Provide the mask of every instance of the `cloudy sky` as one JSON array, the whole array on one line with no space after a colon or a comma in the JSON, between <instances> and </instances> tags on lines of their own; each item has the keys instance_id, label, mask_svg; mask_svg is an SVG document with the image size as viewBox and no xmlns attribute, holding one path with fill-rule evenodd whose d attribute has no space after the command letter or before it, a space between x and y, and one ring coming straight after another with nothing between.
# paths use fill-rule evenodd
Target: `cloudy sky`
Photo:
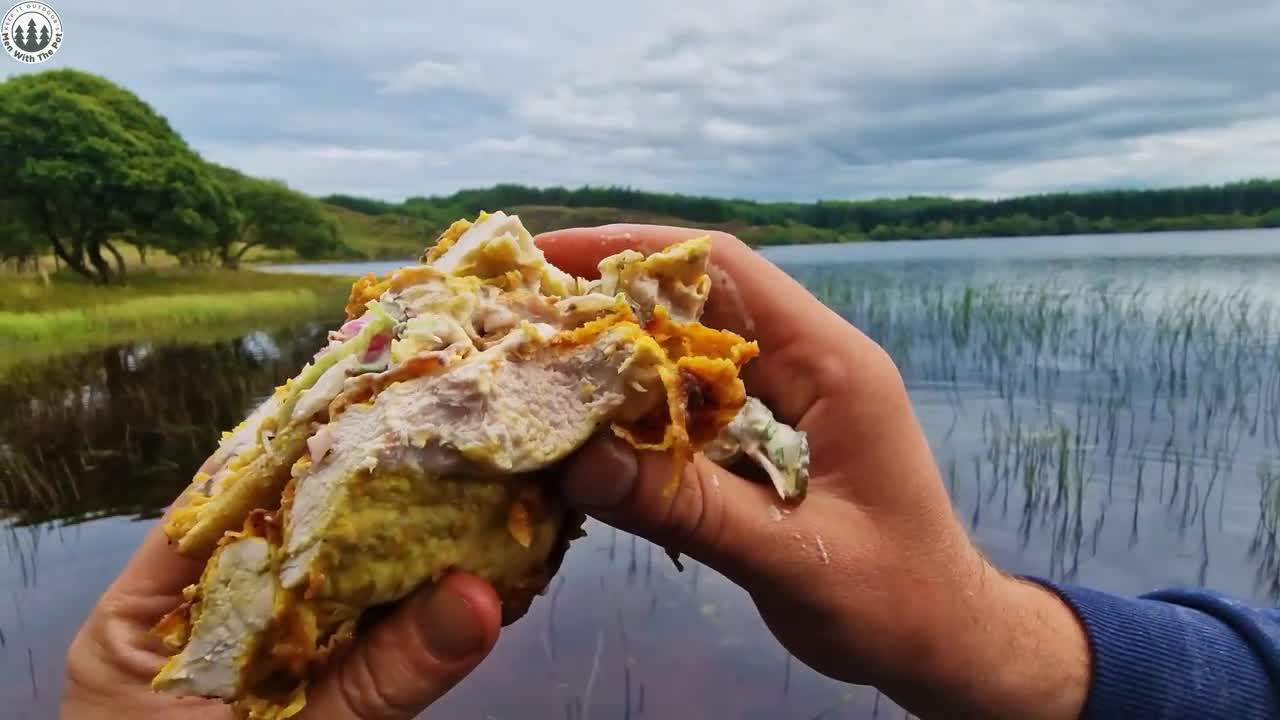
<instances>
[{"instance_id":1,"label":"cloudy sky","mask_svg":"<svg viewBox=\"0 0 1280 720\"><path fill-rule=\"evenodd\" d=\"M1054 2L979 0L830 0L790 3L773 0L647 0L643 3L582 0L433 2L424 0L178 3L131 0L50 0L65 28L64 46L49 64L95 71L132 89L164 114L194 147L212 159L316 193L342 192L394 199L509 181L540 185L621 184L656 190L776 199L851 198L916 193L997 196L1058 189L1164 185L1280 175L1280 3L1273 0L1058 0ZM0 74L30 70L0 56Z\"/></svg>"}]
</instances>

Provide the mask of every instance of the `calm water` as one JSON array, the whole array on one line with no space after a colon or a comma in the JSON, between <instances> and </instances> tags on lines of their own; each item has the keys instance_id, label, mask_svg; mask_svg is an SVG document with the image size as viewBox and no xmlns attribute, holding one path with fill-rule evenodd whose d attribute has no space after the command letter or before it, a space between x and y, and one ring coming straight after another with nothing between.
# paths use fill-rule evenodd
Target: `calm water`
<instances>
[{"instance_id":1,"label":"calm water","mask_svg":"<svg viewBox=\"0 0 1280 720\"><path fill-rule=\"evenodd\" d=\"M893 243L772 249L767 253L891 351L903 369L959 512L990 556L1007 568L1132 593L1167 584L1208 585L1260 603L1280 599L1280 571L1274 563L1280 507L1263 501L1280 493L1280 312L1280 232L1249 232ZM0 422L0 510L6 549L0 553L0 699L7 718L51 717L60 692L62 656L80 621L165 502L183 487L218 435L307 359L323 339L323 324L248 333L236 341L197 347L132 346L45 364L0 383L0 398L11 411ZM792 661L768 634L744 594L708 569L689 563L679 574L659 549L594 524L528 617L505 632L494 655L429 715L466 718L899 718L904 714L871 690L830 682ZM397 264L332 266L342 272L380 272Z\"/></svg>"}]
</instances>

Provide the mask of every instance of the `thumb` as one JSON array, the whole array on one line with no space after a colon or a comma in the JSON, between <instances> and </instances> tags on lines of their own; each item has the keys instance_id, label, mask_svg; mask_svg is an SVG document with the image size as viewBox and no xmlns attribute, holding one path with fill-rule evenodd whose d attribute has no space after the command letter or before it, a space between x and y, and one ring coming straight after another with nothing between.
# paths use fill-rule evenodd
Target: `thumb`
<instances>
[{"instance_id":1,"label":"thumb","mask_svg":"<svg viewBox=\"0 0 1280 720\"><path fill-rule=\"evenodd\" d=\"M357 639L355 646L324 673L308 694L308 702L299 718L336 718L356 720L409 720L441 697L479 664L495 645L500 627L500 601L491 586L479 577L455 572L434 586L421 589L400 603L390 614Z\"/></svg>"},{"instance_id":2,"label":"thumb","mask_svg":"<svg viewBox=\"0 0 1280 720\"><path fill-rule=\"evenodd\" d=\"M601 521L643 537L671 551L685 553L733 579L741 579L760 554L752 551L770 535L770 508L776 507L772 490L733 474L699 454L684 466L677 485L673 490L674 462L668 453L637 450L610 434L600 434L566 462L561 490L570 503Z\"/></svg>"}]
</instances>

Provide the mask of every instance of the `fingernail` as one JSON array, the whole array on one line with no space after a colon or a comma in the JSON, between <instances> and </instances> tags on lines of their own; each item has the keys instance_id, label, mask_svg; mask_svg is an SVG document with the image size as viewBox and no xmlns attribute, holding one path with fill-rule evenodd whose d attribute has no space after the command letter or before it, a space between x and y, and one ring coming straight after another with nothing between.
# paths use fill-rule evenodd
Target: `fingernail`
<instances>
[{"instance_id":1,"label":"fingernail","mask_svg":"<svg viewBox=\"0 0 1280 720\"><path fill-rule=\"evenodd\" d=\"M439 587L427 597L417 617L422 629L424 643L430 655L443 662L453 662L468 658L481 651L484 641L484 630L472 605L461 595L445 587Z\"/></svg>"},{"instance_id":2,"label":"fingernail","mask_svg":"<svg viewBox=\"0 0 1280 720\"><path fill-rule=\"evenodd\" d=\"M634 451L622 445L620 441L610 437L600 437L589 443L571 460L567 468L562 488L563 493L570 502L583 508L608 508L618 505L630 492L635 483L638 472L638 466Z\"/></svg>"}]
</instances>

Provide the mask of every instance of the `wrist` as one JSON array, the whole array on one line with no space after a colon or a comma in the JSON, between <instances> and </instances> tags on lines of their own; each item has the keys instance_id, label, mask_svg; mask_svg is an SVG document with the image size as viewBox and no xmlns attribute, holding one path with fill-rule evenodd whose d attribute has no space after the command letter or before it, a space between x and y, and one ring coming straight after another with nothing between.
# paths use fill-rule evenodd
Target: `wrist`
<instances>
[{"instance_id":1,"label":"wrist","mask_svg":"<svg viewBox=\"0 0 1280 720\"><path fill-rule=\"evenodd\" d=\"M1006 575L979 557L981 564L970 590L953 599L948 610L937 614L940 622L931 635L937 641L925 655L925 667L917 669L919 681L899 694L889 691L895 700L922 717L946 716L1044 718L1078 718L1088 695L1091 659L1085 630L1073 610L1052 591L1033 583Z\"/></svg>"}]
</instances>

